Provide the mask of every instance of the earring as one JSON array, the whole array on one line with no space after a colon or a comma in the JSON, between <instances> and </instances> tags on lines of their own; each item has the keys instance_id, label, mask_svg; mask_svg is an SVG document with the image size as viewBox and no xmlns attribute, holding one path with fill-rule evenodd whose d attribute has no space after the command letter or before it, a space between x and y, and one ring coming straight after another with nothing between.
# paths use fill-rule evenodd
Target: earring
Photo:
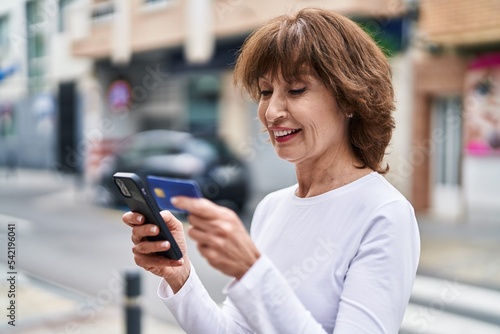
<instances>
[{"instance_id":1,"label":"earring","mask_svg":"<svg viewBox=\"0 0 500 334\"><path fill-rule=\"evenodd\" d=\"M349 118L353 118L353 113L351 113L346 116Z\"/></svg>"}]
</instances>

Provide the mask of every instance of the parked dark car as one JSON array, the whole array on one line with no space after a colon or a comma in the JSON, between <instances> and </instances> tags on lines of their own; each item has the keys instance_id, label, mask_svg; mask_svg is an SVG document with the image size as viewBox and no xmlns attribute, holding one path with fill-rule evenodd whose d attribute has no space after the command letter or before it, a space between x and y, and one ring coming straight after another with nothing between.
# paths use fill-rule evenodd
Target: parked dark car
<instances>
[{"instance_id":1,"label":"parked dark car","mask_svg":"<svg viewBox=\"0 0 500 334\"><path fill-rule=\"evenodd\" d=\"M102 204L117 206L125 204L112 179L112 175L117 171L137 173L146 183L146 176L150 175L195 180L200 186L203 196L221 205L226 206L238 211L243 209L249 195L249 173L246 165L228 150L227 146L220 139L195 137L189 133L166 130L152 130L138 133L127 138L119 144L113 154L103 159L100 169L100 181L98 187L97 201Z\"/></svg>"}]
</instances>

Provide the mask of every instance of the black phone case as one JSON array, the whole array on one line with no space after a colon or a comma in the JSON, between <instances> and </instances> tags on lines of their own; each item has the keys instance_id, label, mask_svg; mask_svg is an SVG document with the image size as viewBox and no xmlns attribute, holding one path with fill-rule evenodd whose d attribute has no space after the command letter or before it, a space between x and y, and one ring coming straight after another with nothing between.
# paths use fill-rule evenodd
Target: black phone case
<instances>
[{"instance_id":1,"label":"black phone case","mask_svg":"<svg viewBox=\"0 0 500 334\"><path fill-rule=\"evenodd\" d=\"M120 172L113 175L114 181L117 187L120 188L116 183L116 179L120 179L126 186L130 193L130 197L126 196L121 192L127 205L131 211L144 215L146 223L154 224L159 227L160 233L156 236L152 237L148 237L149 240L156 241L166 240L170 242L171 248L166 251L156 253L158 254L176 260L181 259L183 255L176 242L173 236L169 230L159 212L161 212L148 192L148 189L137 175L133 173L122 173Z\"/></svg>"}]
</instances>

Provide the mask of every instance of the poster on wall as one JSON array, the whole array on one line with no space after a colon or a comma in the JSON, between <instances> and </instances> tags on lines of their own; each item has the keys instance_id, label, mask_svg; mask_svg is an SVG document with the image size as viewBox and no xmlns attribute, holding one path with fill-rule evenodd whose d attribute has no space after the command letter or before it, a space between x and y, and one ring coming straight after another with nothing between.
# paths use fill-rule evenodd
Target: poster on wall
<instances>
[{"instance_id":1,"label":"poster on wall","mask_svg":"<svg viewBox=\"0 0 500 334\"><path fill-rule=\"evenodd\" d=\"M465 92L464 136L465 154L475 156L496 156L500 157L500 52L482 55L474 59L470 64L465 77Z\"/></svg>"}]
</instances>

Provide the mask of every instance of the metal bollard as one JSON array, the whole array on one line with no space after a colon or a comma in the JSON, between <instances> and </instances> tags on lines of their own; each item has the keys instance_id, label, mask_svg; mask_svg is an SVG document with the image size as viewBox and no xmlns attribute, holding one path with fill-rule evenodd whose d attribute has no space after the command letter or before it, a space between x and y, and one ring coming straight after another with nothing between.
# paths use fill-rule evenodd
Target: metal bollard
<instances>
[{"instance_id":1,"label":"metal bollard","mask_svg":"<svg viewBox=\"0 0 500 334\"><path fill-rule=\"evenodd\" d=\"M140 302L141 286L141 279L140 272L136 270L125 271L125 298L124 300L125 316L126 334L141 334L141 320L142 312Z\"/></svg>"}]
</instances>

